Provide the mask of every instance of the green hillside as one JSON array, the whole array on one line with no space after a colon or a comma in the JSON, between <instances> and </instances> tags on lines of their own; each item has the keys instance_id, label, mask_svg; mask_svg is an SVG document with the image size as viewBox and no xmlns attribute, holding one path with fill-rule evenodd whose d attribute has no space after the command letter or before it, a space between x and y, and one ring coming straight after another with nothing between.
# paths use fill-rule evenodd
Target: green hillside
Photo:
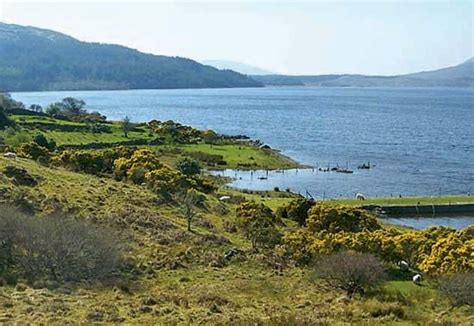
<instances>
[{"instance_id":1,"label":"green hillside","mask_svg":"<svg viewBox=\"0 0 474 326\"><path fill-rule=\"evenodd\" d=\"M63 34L48 30L23 26L0 23L0 91L35 91L58 90L94 90L117 89L146 89L259 87L261 84L241 74L228 70L219 70L210 66L206 66L189 59L177 57L171 57L142 53L136 50L117 45L83 42Z\"/></svg>"}]
</instances>

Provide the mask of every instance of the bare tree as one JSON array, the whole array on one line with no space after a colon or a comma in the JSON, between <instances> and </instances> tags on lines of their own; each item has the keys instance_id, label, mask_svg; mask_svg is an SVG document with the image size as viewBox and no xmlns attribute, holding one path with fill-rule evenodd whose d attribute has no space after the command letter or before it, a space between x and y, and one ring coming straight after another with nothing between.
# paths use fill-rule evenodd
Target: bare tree
<instances>
[{"instance_id":1,"label":"bare tree","mask_svg":"<svg viewBox=\"0 0 474 326\"><path fill-rule=\"evenodd\" d=\"M371 254L352 252L339 252L324 257L316 263L315 270L315 276L325 280L331 287L341 289L347 292L348 297L352 297L355 293L363 294L367 288L374 286L381 282L384 277L384 268L382 262L377 258Z\"/></svg>"},{"instance_id":2,"label":"bare tree","mask_svg":"<svg viewBox=\"0 0 474 326\"><path fill-rule=\"evenodd\" d=\"M203 199L202 195L197 192L197 191L193 189L189 189L184 193L179 194L175 196L175 200L178 204L181 212L187 221L187 230L192 231L191 227L192 221L196 219L199 215L197 207L203 203Z\"/></svg>"},{"instance_id":3,"label":"bare tree","mask_svg":"<svg viewBox=\"0 0 474 326\"><path fill-rule=\"evenodd\" d=\"M36 217L26 216L12 209L0 209L0 224L2 243L8 245L4 261L9 265L5 266L15 271L21 277L32 281L40 279L49 279L60 282L64 281L68 282L103 278L116 268L120 258L122 245L116 239L112 231L96 225L63 217Z\"/></svg>"},{"instance_id":4,"label":"bare tree","mask_svg":"<svg viewBox=\"0 0 474 326\"><path fill-rule=\"evenodd\" d=\"M128 137L128 132L132 129L132 125L131 120L128 116L125 116L121 122L121 127L124 133L124 135L127 139Z\"/></svg>"},{"instance_id":5,"label":"bare tree","mask_svg":"<svg viewBox=\"0 0 474 326\"><path fill-rule=\"evenodd\" d=\"M440 279L438 283L438 287L442 295L446 297L454 307L464 305L474 306L474 272L466 272L464 273L459 273Z\"/></svg>"}]
</instances>

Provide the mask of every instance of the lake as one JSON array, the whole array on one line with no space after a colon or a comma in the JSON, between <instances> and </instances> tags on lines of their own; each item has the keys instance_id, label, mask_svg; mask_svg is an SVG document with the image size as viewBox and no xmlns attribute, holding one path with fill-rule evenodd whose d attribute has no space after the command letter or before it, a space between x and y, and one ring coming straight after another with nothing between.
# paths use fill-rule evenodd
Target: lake
<instances>
[{"instance_id":1,"label":"lake","mask_svg":"<svg viewBox=\"0 0 474 326\"><path fill-rule=\"evenodd\" d=\"M392 217L384 217L379 220L385 223L390 224L400 225L410 227L416 229L423 229L432 226L445 226L460 230L465 228L473 224L474 219L474 215L456 216L442 216L414 216Z\"/></svg>"},{"instance_id":2,"label":"lake","mask_svg":"<svg viewBox=\"0 0 474 326\"><path fill-rule=\"evenodd\" d=\"M110 119L121 119L127 115L137 122L147 121L153 119L166 120L170 119L200 128L209 128L225 134L245 134L281 150L286 155L302 163L317 167L338 166L354 170L354 174L347 174L314 170L291 170L284 173L259 171L254 173L224 170L224 174L237 178L233 185L237 187L256 189L288 188L301 193L309 192L316 198L352 197L358 191L370 197L380 196L458 194L472 193L474 182L474 89L461 89L435 88L427 89L351 88L271 87L265 88L235 89L153 90L13 93L14 98L28 104L40 104L44 106L68 96L85 99L89 110L99 111ZM356 166L369 162L376 167L369 170L359 170Z\"/></svg>"}]
</instances>

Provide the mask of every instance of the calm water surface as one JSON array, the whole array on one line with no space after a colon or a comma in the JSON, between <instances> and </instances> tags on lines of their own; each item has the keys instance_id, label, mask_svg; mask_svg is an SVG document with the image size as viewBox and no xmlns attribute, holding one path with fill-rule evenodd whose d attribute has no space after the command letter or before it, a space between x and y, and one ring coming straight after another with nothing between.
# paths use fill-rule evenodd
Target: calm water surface
<instances>
[{"instance_id":1,"label":"calm water surface","mask_svg":"<svg viewBox=\"0 0 474 326\"><path fill-rule=\"evenodd\" d=\"M256 88L250 89L157 90L13 93L14 98L29 104L47 104L67 96L82 98L87 102L89 110L96 110L112 119L120 119L127 115L135 121L162 120L170 119L197 127L214 129L224 134L245 134L280 149L285 154L302 163L314 166L347 166L354 170L354 174L326 173L309 170L293 170L283 173L258 171L252 174L248 172L224 171L225 174L236 178L233 186L256 189L287 188L304 193L308 191L316 198L327 197L353 196L355 192L361 192L368 196L462 194L474 191L474 89L413 89L353 88ZM357 166L368 161L377 166L370 170L357 170Z\"/></svg>"},{"instance_id":2,"label":"calm water surface","mask_svg":"<svg viewBox=\"0 0 474 326\"><path fill-rule=\"evenodd\" d=\"M441 216L431 217L427 216L413 217L392 217L382 218L381 221L385 223L392 224L400 225L410 227L417 229L423 229L432 226L438 226L438 225L450 227L456 229L462 229L469 226L473 224L474 220L474 215L467 215L465 216Z\"/></svg>"}]
</instances>

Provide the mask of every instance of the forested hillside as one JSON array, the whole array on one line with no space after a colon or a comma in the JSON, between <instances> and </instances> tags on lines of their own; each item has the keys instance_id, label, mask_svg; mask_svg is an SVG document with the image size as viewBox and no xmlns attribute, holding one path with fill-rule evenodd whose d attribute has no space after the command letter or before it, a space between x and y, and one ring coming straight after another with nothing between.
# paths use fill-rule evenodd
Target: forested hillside
<instances>
[{"instance_id":1,"label":"forested hillside","mask_svg":"<svg viewBox=\"0 0 474 326\"><path fill-rule=\"evenodd\" d=\"M83 42L63 34L43 29L0 23L0 90L5 91L85 90L106 89L148 89L257 87L261 84L241 74L227 70L219 70L213 67L203 65L190 59L149 54L142 53L133 49L117 45Z\"/></svg>"}]
</instances>

